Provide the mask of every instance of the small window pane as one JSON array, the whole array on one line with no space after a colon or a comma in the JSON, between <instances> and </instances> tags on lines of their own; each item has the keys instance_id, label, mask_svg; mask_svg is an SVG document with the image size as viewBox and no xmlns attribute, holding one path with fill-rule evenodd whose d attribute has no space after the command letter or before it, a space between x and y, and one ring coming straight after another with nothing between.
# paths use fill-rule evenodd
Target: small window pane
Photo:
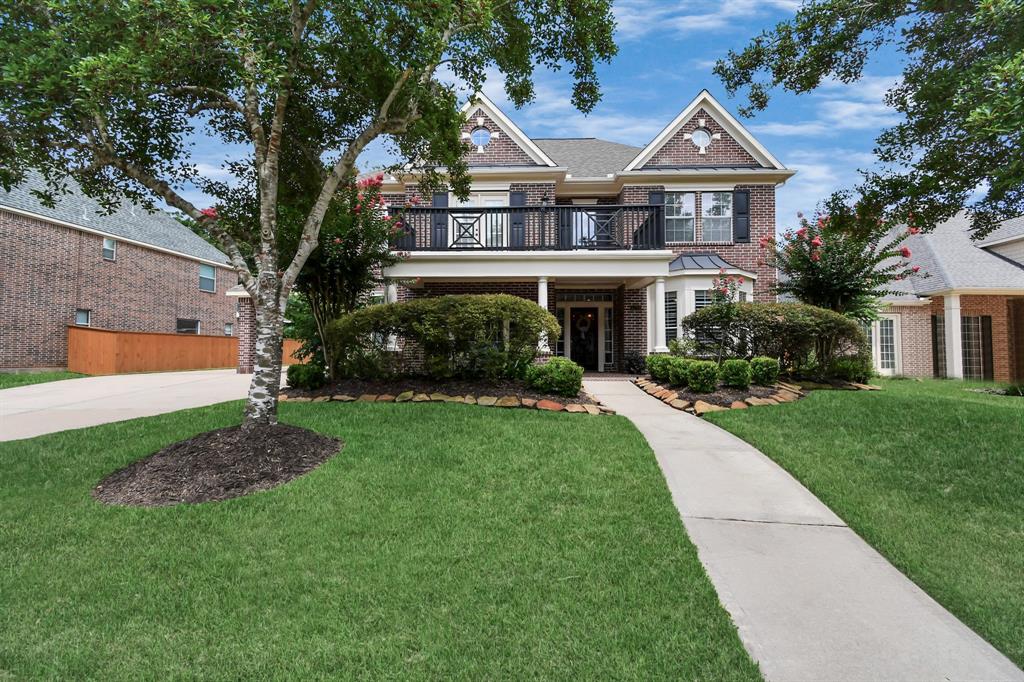
<instances>
[{"instance_id":1,"label":"small window pane","mask_svg":"<svg viewBox=\"0 0 1024 682\"><path fill-rule=\"evenodd\" d=\"M81 326L91 326L91 310L81 309L77 309L75 316L75 324Z\"/></svg>"},{"instance_id":2,"label":"small window pane","mask_svg":"<svg viewBox=\"0 0 1024 682\"><path fill-rule=\"evenodd\" d=\"M695 232L695 194L691 192L684 193L680 192L668 192L666 196L665 210L666 226L666 240L670 242L693 241Z\"/></svg>"},{"instance_id":3,"label":"small window pane","mask_svg":"<svg viewBox=\"0 0 1024 682\"><path fill-rule=\"evenodd\" d=\"M984 378L983 346L982 331L982 321L980 316L964 316L961 320L962 327L961 332L963 360L963 378L968 379L975 379L979 380Z\"/></svg>"},{"instance_id":4,"label":"small window pane","mask_svg":"<svg viewBox=\"0 0 1024 682\"><path fill-rule=\"evenodd\" d=\"M665 292L665 332L666 342L677 339L678 320L677 297L677 292Z\"/></svg>"},{"instance_id":5,"label":"small window pane","mask_svg":"<svg viewBox=\"0 0 1024 682\"><path fill-rule=\"evenodd\" d=\"M732 241L732 192L704 192L702 196L702 241L727 242Z\"/></svg>"},{"instance_id":6,"label":"small window pane","mask_svg":"<svg viewBox=\"0 0 1024 682\"><path fill-rule=\"evenodd\" d=\"M117 244L116 240L109 238L103 238L102 253L104 259L112 261L116 259L116 250Z\"/></svg>"},{"instance_id":7,"label":"small window pane","mask_svg":"<svg viewBox=\"0 0 1024 682\"><path fill-rule=\"evenodd\" d=\"M614 313L613 308L609 307L604 309L605 318L604 323L604 333L605 353L604 368L606 371L614 367Z\"/></svg>"},{"instance_id":8,"label":"small window pane","mask_svg":"<svg viewBox=\"0 0 1024 682\"><path fill-rule=\"evenodd\" d=\"M180 334L200 334L200 321L192 319L182 319L177 319L176 332Z\"/></svg>"},{"instance_id":9,"label":"small window pane","mask_svg":"<svg viewBox=\"0 0 1024 682\"><path fill-rule=\"evenodd\" d=\"M695 293L695 310L699 310L712 304L712 300L710 290L697 290Z\"/></svg>"},{"instance_id":10,"label":"small window pane","mask_svg":"<svg viewBox=\"0 0 1024 682\"><path fill-rule=\"evenodd\" d=\"M200 264L199 269L199 289L206 292L216 292L216 279L215 268L210 265Z\"/></svg>"},{"instance_id":11,"label":"small window pane","mask_svg":"<svg viewBox=\"0 0 1024 682\"><path fill-rule=\"evenodd\" d=\"M878 321L879 337L879 357L880 369L885 370L896 370L896 365L894 323L893 319L889 318L884 318Z\"/></svg>"},{"instance_id":12,"label":"small window pane","mask_svg":"<svg viewBox=\"0 0 1024 682\"><path fill-rule=\"evenodd\" d=\"M224 326L224 335L227 336L232 336L233 334L233 323L226 323Z\"/></svg>"}]
</instances>

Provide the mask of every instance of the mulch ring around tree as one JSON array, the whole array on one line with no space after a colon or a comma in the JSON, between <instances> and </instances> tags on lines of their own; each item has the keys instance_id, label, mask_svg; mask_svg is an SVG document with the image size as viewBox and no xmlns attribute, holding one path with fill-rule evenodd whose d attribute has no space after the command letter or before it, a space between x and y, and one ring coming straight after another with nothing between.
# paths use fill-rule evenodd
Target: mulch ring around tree
<instances>
[{"instance_id":1,"label":"mulch ring around tree","mask_svg":"<svg viewBox=\"0 0 1024 682\"><path fill-rule=\"evenodd\" d=\"M343 442L312 431L288 425L279 424L274 426L260 426L244 434L239 426L210 431L170 445L151 455L105 477L92 491L93 497L104 503L112 505L155 507L224 500L274 488L311 471L341 450Z\"/></svg>"}]
</instances>

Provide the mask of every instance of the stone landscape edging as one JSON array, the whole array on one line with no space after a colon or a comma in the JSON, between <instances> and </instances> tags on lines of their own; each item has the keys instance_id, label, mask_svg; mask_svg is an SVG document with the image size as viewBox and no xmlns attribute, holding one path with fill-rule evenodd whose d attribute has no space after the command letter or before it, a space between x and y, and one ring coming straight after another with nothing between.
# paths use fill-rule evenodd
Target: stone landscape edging
<instances>
[{"instance_id":1,"label":"stone landscape edging","mask_svg":"<svg viewBox=\"0 0 1024 682\"><path fill-rule=\"evenodd\" d=\"M300 403L309 402L379 402L402 403L459 403L489 407L529 409L536 409L544 411L599 415L614 415L615 411L606 407L596 400L588 404L564 404L560 402L546 399L520 398L514 395L496 396L485 396L464 395L452 396L438 392L428 393L409 391L403 391L396 395L388 394L363 394L357 397L345 394L326 395L314 397L303 396L293 397L283 393L279 397L279 401Z\"/></svg>"}]
</instances>

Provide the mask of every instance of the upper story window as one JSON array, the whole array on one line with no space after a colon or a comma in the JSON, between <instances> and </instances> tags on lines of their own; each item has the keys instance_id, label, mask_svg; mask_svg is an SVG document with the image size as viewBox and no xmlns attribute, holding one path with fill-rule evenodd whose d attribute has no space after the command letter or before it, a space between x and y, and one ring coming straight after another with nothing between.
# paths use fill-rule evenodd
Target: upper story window
<instances>
[{"instance_id":1,"label":"upper story window","mask_svg":"<svg viewBox=\"0 0 1024 682\"><path fill-rule=\"evenodd\" d=\"M485 127L481 126L472 130L470 134L470 138L473 145L479 148L486 146L490 141L492 136L490 131Z\"/></svg>"},{"instance_id":2,"label":"upper story window","mask_svg":"<svg viewBox=\"0 0 1024 682\"><path fill-rule=\"evenodd\" d=\"M732 192L704 192L702 196L702 241L709 242L732 242L732 233L733 197Z\"/></svg>"},{"instance_id":3,"label":"upper story window","mask_svg":"<svg viewBox=\"0 0 1024 682\"><path fill-rule=\"evenodd\" d=\"M216 292L216 272L214 266L205 264L199 264L199 287L201 291L208 292Z\"/></svg>"},{"instance_id":4,"label":"upper story window","mask_svg":"<svg viewBox=\"0 0 1024 682\"><path fill-rule=\"evenodd\" d=\"M691 192L668 192L665 196L665 216L666 242L678 242L693 241L695 237L695 194Z\"/></svg>"},{"instance_id":5,"label":"upper story window","mask_svg":"<svg viewBox=\"0 0 1024 682\"><path fill-rule=\"evenodd\" d=\"M224 323L224 336L232 336L234 332L234 323Z\"/></svg>"},{"instance_id":6,"label":"upper story window","mask_svg":"<svg viewBox=\"0 0 1024 682\"><path fill-rule=\"evenodd\" d=\"M201 324L199 320L179 318L176 321L176 332L180 334L187 334L198 335L200 332L200 328Z\"/></svg>"},{"instance_id":7,"label":"upper story window","mask_svg":"<svg viewBox=\"0 0 1024 682\"><path fill-rule=\"evenodd\" d=\"M75 315L75 324L81 326L91 326L91 310L85 309L77 309Z\"/></svg>"},{"instance_id":8,"label":"upper story window","mask_svg":"<svg viewBox=\"0 0 1024 682\"><path fill-rule=\"evenodd\" d=\"M104 260L112 261L116 260L117 244L117 240L110 238L103 238L102 243L102 256Z\"/></svg>"}]
</instances>

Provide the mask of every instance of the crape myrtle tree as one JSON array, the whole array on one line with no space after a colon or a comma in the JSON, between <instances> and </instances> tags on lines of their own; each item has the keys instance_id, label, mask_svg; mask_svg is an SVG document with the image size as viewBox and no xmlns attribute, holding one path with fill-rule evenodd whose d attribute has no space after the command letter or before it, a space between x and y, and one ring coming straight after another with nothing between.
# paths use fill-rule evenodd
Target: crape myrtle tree
<instances>
[{"instance_id":1,"label":"crape myrtle tree","mask_svg":"<svg viewBox=\"0 0 1024 682\"><path fill-rule=\"evenodd\" d=\"M53 201L70 177L107 207L126 199L152 206L160 201L202 224L224 251L255 306L257 320L255 365L243 429L276 423L284 312L300 272L318 243L320 227L339 187L353 179L359 154L379 137L402 159L423 165L422 183L428 190L444 181L458 195L469 193L457 89L438 78L462 83L468 92L478 91L490 69L503 74L507 96L518 106L532 100L534 68L568 68L573 78L572 103L589 112L600 98L595 65L615 54L610 0L443 0L406 2L365 0L119 0L9 0L0 7L0 181L6 188L22 180L28 167L38 168L49 184L44 200ZM239 182L226 182L192 163L195 140L226 145L224 168ZM181 191L190 182L215 199L215 208L198 206ZM314 191L306 194L301 162L322 169ZM280 227L289 221L302 227L285 252ZM240 188L249 188L250 207L234 207Z\"/></svg>"},{"instance_id":2,"label":"crape myrtle tree","mask_svg":"<svg viewBox=\"0 0 1024 682\"><path fill-rule=\"evenodd\" d=\"M993 230L998 221L1024 213L1024 0L805 0L794 17L755 37L742 51L732 52L714 68L730 93L745 91L750 103L741 112L748 115L767 106L770 90L777 87L796 93L812 92L825 80L853 83L860 79L870 54L888 45L903 51L905 65L901 81L888 91L885 101L904 116L904 121L880 133L875 150L885 169L867 174L861 190L903 223L911 212L924 231L968 207L976 237Z\"/></svg>"}]
</instances>

